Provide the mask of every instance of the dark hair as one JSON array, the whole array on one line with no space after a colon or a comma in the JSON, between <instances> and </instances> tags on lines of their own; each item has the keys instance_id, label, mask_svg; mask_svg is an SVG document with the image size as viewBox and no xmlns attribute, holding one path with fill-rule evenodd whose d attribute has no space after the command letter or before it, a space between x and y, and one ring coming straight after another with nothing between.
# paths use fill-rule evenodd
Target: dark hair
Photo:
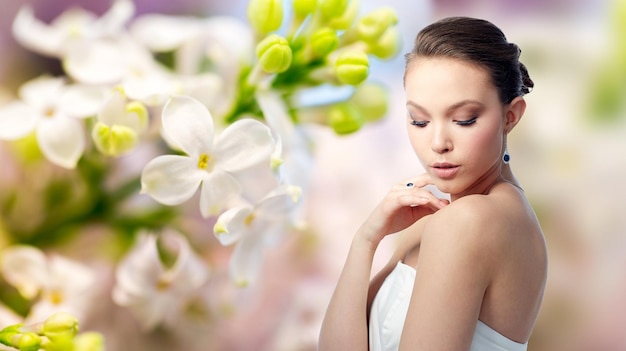
<instances>
[{"instance_id":1,"label":"dark hair","mask_svg":"<svg viewBox=\"0 0 626 351\"><path fill-rule=\"evenodd\" d=\"M492 79L493 83L498 90L501 103L508 104L517 96L522 96L531 91L534 85L524 64L519 61L521 51L516 44L508 42L503 32L493 24L485 20L465 17L449 17L431 24L420 31L416 38L413 50L405 55L407 68L416 57L441 57L458 59L478 65L487 70Z\"/></svg>"}]
</instances>

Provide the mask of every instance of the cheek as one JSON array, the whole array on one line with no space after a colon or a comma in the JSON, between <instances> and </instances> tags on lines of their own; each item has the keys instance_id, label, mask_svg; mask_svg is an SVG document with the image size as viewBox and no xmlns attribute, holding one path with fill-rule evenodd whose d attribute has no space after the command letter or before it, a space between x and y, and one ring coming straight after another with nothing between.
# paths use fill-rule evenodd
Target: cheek
<instances>
[{"instance_id":1,"label":"cheek","mask_svg":"<svg viewBox=\"0 0 626 351\"><path fill-rule=\"evenodd\" d=\"M425 139L424 135L417 135L417 133L411 131L411 127L416 128L410 125L409 129L408 134L409 141L414 152L420 164L423 166L425 165L425 161L422 156L425 155L426 150L424 150L426 146Z\"/></svg>"},{"instance_id":2,"label":"cheek","mask_svg":"<svg viewBox=\"0 0 626 351\"><path fill-rule=\"evenodd\" d=\"M471 138L468 142L470 146L467 150L472 150L472 153L477 156L483 158L490 163L499 158L501 152L503 140L502 135L496 127L492 130L486 129L477 131L476 133L472 134Z\"/></svg>"},{"instance_id":3,"label":"cheek","mask_svg":"<svg viewBox=\"0 0 626 351\"><path fill-rule=\"evenodd\" d=\"M408 131L408 135L409 141L414 151L420 159L421 161L420 154L424 152L424 148L427 146L426 139L425 135L423 134L418 135L417 131L416 131L414 126L409 126Z\"/></svg>"}]
</instances>

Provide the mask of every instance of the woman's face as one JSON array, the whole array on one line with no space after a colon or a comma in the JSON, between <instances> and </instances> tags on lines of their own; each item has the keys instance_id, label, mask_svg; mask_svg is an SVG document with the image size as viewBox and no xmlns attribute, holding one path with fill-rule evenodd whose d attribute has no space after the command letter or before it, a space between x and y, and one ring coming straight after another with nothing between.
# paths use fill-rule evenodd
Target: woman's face
<instances>
[{"instance_id":1,"label":"woman's face","mask_svg":"<svg viewBox=\"0 0 626 351\"><path fill-rule=\"evenodd\" d=\"M491 82L486 70L460 60L445 58L418 58L408 66L405 78L408 135L411 143L421 163L441 191L451 194L453 199L466 194L480 193L500 175L502 163L501 158L504 145L505 106L500 102L497 90Z\"/></svg>"}]
</instances>

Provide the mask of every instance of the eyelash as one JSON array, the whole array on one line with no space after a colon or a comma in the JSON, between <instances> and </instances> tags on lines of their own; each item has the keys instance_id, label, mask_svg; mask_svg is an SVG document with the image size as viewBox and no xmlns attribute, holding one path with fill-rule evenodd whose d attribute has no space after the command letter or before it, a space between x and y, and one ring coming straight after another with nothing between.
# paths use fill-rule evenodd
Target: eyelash
<instances>
[{"instance_id":1,"label":"eyelash","mask_svg":"<svg viewBox=\"0 0 626 351\"><path fill-rule=\"evenodd\" d=\"M459 120L455 121L456 124L460 126L469 126L475 123L477 119L477 115L467 120ZM430 122L426 121L420 121L412 120L410 123L411 125L422 128L428 126L426 125Z\"/></svg>"},{"instance_id":2,"label":"eyelash","mask_svg":"<svg viewBox=\"0 0 626 351\"><path fill-rule=\"evenodd\" d=\"M475 123L477 119L477 116L475 116L467 120L458 121L454 121L458 124L457 125L463 126L467 126L471 125Z\"/></svg>"},{"instance_id":3,"label":"eyelash","mask_svg":"<svg viewBox=\"0 0 626 351\"><path fill-rule=\"evenodd\" d=\"M410 123L411 125L422 128L425 127L429 123L426 121L420 121L412 120Z\"/></svg>"}]
</instances>

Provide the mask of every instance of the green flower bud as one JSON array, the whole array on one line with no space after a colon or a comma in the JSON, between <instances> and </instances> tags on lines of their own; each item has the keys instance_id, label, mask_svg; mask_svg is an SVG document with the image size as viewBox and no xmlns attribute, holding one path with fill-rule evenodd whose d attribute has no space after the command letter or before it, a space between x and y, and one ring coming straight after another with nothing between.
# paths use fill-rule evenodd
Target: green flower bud
<instances>
[{"instance_id":1,"label":"green flower bud","mask_svg":"<svg viewBox=\"0 0 626 351\"><path fill-rule=\"evenodd\" d=\"M111 126L98 122L92 131L92 138L96 147L97 147L99 151L108 156L119 156L131 150L136 145L138 138L136 131L129 127L118 125Z\"/></svg>"},{"instance_id":2,"label":"green flower bud","mask_svg":"<svg viewBox=\"0 0 626 351\"><path fill-rule=\"evenodd\" d=\"M401 38L400 34L397 28L393 27L388 29L376 42L370 43L369 48L370 53L375 56L381 59L389 59L394 57L398 54L400 50L402 45Z\"/></svg>"},{"instance_id":3,"label":"green flower bud","mask_svg":"<svg viewBox=\"0 0 626 351\"><path fill-rule=\"evenodd\" d=\"M276 30L280 28L283 18L283 11L282 0L250 0L247 9L247 16L250 23L254 30L263 35Z\"/></svg>"},{"instance_id":4,"label":"green flower bud","mask_svg":"<svg viewBox=\"0 0 626 351\"><path fill-rule=\"evenodd\" d=\"M21 351L39 351L42 341L40 336L35 333L31 332L25 332L19 336L16 347Z\"/></svg>"},{"instance_id":5,"label":"green flower bud","mask_svg":"<svg viewBox=\"0 0 626 351\"><path fill-rule=\"evenodd\" d=\"M330 109L328 117L328 123L338 135L343 135L352 133L358 131L364 123L364 121L360 113L356 110L352 104L342 103L332 106Z\"/></svg>"},{"instance_id":6,"label":"green flower bud","mask_svg":"<svg viewBox=\"0 0 626 351\"><path fill-rule=\"evenodd\" d=\"M72 339L78 332L78 322L76 318L69 313L61 312L57 312L51 316L44 322L43 329L43 334L52 341Z\"/></svg>"},{"instance_id":7,"label":"green flower bud","mask_svg":"<svg viewBox=\"0 0 626 351\"><path fill-rule=\"evenodd\" d=\"M74 340L74 351L105 351L104 339L102 335L98 333L94 332L87 332L78 335Z\"/></svg>"},{"instance_id":8,"label":"green flower bud","mask_svg":"<svg viewBox=\"0 0 626 351\"><path fill-rule=\"evenodd\" d=\"M330 19L327 24L332 28L338 30L346 30L350 28L354 22L358 14L360 2L360 0L351 0L348 4L346 9L342 15L334 18Z\"/></svg>"},{"instance_id":9,"label":"green flower bud","mask_svg":"<svg viewBox=\"0 0 626 351\"><path fill-rule=\"evenodd\" d=\"M296 16L300 18L303 18L314 12L317 6L317 0L293 0L293 9Z\"/></svg>"},{"instance_id":10,"label":"green flower bud","mask_svg":"<svg viewBox=\"0 0 626 351\"><path fill-rule=\"evenodd\" d=\"M16 346L16 340L19 336L21 332L21 330L22 324L15 324L17 325L13 325L6 327L0 331L0 343L9 346Z\"/></svg>"},{"instance_id":11,"label":"green flower bud","mask_svg":"<svg viewBox=\"0 0 626 351\"><path fill-rule=\"evenodd\" d=\"M367 55L360 51L348 51L339 55L335 63L335 72L339 81L345 84L357 85L364 81L367 77L369 72L369 61Z\"/></svg>"},{"instance_id":12,"label":"green flower bud","mask_svg":"<svg viewBox=\"0 0 626 351\"><path fill-rule=\"evenodd\" d=\"M356 88L354 93L348 101L354 106L364 119L367 122L377 121L386 115L388 108L388 94L387 90L379 84L371 83L367 83L361 85Z\"/></svg>"},{"instance_id":13,"label":"green flower bud","mask_svg":"<svg viewBox=\"0 0 626 351\"><path fill-rule=\"evenodd\" d=\"M74 344L73 339L69 338L62 338L53 340L47 339L43 339L41 347L44 351L74 351Z\"/></svg>"},{"instance_id":14,"label":"green flower bud","mask_svg":"<svg viewBox=\"0 0 626 351\"><path fill-rule=\"evenodd\" d=\"M397 24L398 19L395 10L391 8L384 7L373 11L361 18L357 26L357 30L361 39L367 42L373 42L379 39L390 26Z\"/></svg>"},{"instance_id":15,"label":"green flower bud","mask_svg":"<svg viewBox=\"0 0 626 351\"><path fill-rule=\"evenodd\" d=\"M271 34L256 45L256 54L260 65L263 70L268 73L280 73L285 71L290 67L292 60L292 51L286 39L276 34Z\"/></svg>"},{"instance_id":16,"label":"green flower bud","mask_svg":"<svg viewBox=\"0 0 626 351\"><path fill-rule=\"evenodd\" d=\"M309 39L310 47L315 56L320 57L324 57L337 48L339 43L339 39L336 32L328 27L324 27L314 32Z\"/></svg>"},{"instance_id":17,"label":"green flower bud","mask_svg":"<svg viewBox=\"0 0 626 351\"><path fill-rule=\"evenodd\" d=\"M330 19L342 16L345 11L346 11L349 0L320 0L318 7L322 14L325 18Z\"/></svg>"}]
</instances>

